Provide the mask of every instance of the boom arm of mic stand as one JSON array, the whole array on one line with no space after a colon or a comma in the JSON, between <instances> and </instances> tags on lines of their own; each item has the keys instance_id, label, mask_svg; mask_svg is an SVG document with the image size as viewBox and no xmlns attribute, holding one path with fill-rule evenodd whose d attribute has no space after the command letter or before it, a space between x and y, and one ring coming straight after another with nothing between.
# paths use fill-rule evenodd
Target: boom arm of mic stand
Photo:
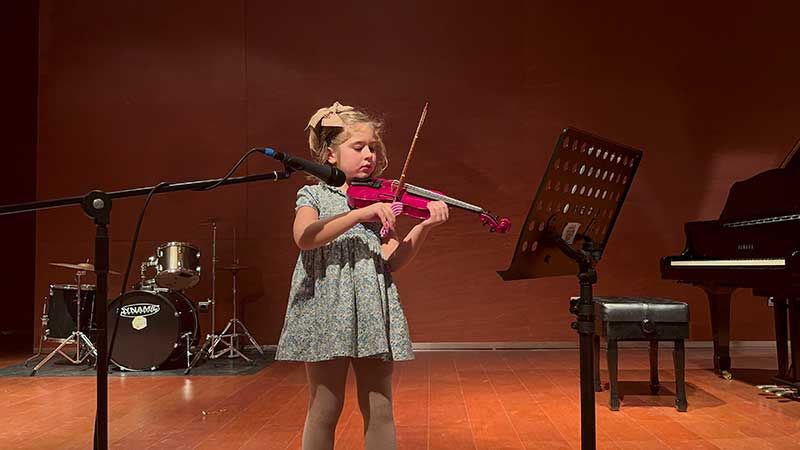
<instances>
[{"instance_id":1,"label":"boom arm of mic stand","mask_svg":"<svg viewBox=\"0 0 800 450\"><path fill-rule=\"evenodd\" d=\"M107 279L109 263L108 228L113 198L122 198L148 195L154 187L147 187L111 192L93 191L84 196L67 197L56 199L0 206L0 216L80 204L86 214L94 220L96 226L95 249L95 268L97 280L95 300L96 304L107 305ZM97 337L98 341L97 368L97 408L95 424L94 450L106 450L108 446L108 421L107 378L108 362L107 315L103 313L97 315ZM220 179L206 180L168 184L158 189L157 193L202 189L216 184L223 185L248 183L258 181L288 179L292 171L287 167L286 171Z\"/></svg>"},{"instance_id":2,"label":"boom arm of mic stand","mask_svg":"<svg viewBox=\"0 0 800 450\"><path fill-rule=\"evenodd\" d=\"M174 183L168 184L158 189L157 193L203 189L218 183L225 185L240 184L258 181L287 179L294 170L289 168L281 172L276 171L260 174L238 177L232 177L225 180L221 179L215 179ZM81 204L86 196L72 196L40 201L6 205L0 206L0 215L5 215L42 210L51 208ZM148 195L153 186L108 192L109 199L122 198Z\"/></svg>"}]
</instances>

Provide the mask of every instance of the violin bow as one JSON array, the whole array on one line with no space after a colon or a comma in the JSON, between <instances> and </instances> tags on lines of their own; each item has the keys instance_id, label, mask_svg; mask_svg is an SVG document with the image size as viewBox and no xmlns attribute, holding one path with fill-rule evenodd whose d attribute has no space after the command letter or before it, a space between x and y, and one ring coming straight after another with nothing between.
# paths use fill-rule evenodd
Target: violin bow
<instances>
[{"instance_id":1,"label":"violin bow","mask_svg":"<svg viewBox=\"0 0 800 450\"><path fill-rule=\"evenodd\" d=\"M399 198L405 185L405 180L406 174L413 152L417 140L419 136L419 133L426 118L428 106L428 101L425 104L409 150L399 180L395 194L395 201L398 201Z\"/></svg>"}]
</instances>

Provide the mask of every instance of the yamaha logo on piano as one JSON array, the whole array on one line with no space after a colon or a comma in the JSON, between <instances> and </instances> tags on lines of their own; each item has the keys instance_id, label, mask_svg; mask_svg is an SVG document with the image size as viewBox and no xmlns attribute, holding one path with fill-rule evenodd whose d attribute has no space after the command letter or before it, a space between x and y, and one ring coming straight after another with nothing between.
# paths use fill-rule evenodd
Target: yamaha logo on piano
<instances>
[{"instance_id":1,"label":"yamaha logo on piano","mask_svg":"<svg viewBox=\"0 0 800 450\"><path fill-rule=\"evenodd\" d=\"M754 244L737 244L737 250L741 250L739 251L746 250L754 250Z\"/></svg>"}]
</instances>

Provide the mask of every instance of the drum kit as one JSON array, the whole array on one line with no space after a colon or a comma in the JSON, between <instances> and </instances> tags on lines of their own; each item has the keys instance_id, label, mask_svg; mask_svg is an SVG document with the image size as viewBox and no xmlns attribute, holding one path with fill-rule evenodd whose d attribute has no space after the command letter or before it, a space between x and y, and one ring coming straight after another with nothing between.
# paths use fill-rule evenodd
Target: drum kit
<instances>
[{"instance_id":1,"label":"drum kit","mask_svg":"<svg viewBox=\"0 0 800 450\"><path fill-rule=\"evenodd\" d=\"M214 359L227 354L229 358L242 358L249 362L253 361L239 350L238 339L244 335L262 355L263 350L236 315L236 278L239 270L244 269L236 257L236 238L234 230L234 263L221 269L231 272L233 277L233 316L221 334L215 334L217 218L203 222L212 228L212 294L210 299L200 302L201 306L210 306L212 333L208 334L201 350L196 351L200 336L198 310L184 291L198 285L201 275L200 252L196 246L183 242L168 242L160 246L140 267L140 279L131 290L111 301L106 309L109 341L118 322L111 363L125 371L150 371L180 366L184 356L187 375L201 358ZM26 361L25 366L42 355L42 342L59 342L57 347L43 358L32 370L31 377L58 353L72 364L83 364L91 355L96 362L98 343L92 340L91 330L95 327L95 285L81 284L81 279L89 272L94 272L94 266L87 262L78 264L64 263L50 263L50 265L75 270L76 284L51 284L42 317L42 336L37 353ZM64 351L65 347L75 344L74 356ZM148 279L148 272L154 274Z\"/></svg>"}]
</instances>

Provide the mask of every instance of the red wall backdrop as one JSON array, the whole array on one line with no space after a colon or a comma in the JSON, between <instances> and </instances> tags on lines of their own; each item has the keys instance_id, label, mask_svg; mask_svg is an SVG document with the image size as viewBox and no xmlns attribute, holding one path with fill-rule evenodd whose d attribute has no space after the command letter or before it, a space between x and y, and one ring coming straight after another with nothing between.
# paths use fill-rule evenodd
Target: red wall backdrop
<instances>
[{"instance_id":1,"label":"red wall backdrop","mask_svg":"<svg viewBox=\"0 0 800 450\"><path fill-rule=\"evenodd\" d=\"M73 4L44 0L41 9L38 198L81 194L91 189L113 190L222 175L251 146L270 146L307 156L303 127L312 112L337 100L382 113L389 124L386 137L391 163L386 176L397 176L425 100L432 104L408 179L509 216L517 227L522 223L561 127L571 125L644 150L643 162L599 271L598 294L645 294L682 298L691 301L694 339L709 339L707 305L701 290L660 280L658 257L682 251L684 221L718 218L731 183L777 165L799 135L794 113L800 94L794 75L798 68L790 11L741 6L724 10L693 5L690 12L670 3L630 2L614 6L518 1L357 2L309 4L302 2L81 2ZM505 236L487 234L474 216L454 211L450 223L435 231L413 265L396 276L416 342L573 341L566 301L578 288L573 277L504 283L494 271L508 267L519 229ZM223 265L232 262L233 230L237 229L240 263L254 267L242 273L240 288L243 319L261 343L275 343L281 328L291 274L297 255L290 233L295 192L306 181L299 175L286 182L224 187L209 193L160 194L148 209L133 269L165 241L189 241L202 247L204 270L210 269L210 230L200 222L209 217L221 217L219 251ZM93 254L93 227L77 208L38 213L36 299L42 299L49 283L69 282L71 274L47 263L84 260ZM771 339L771 314L764 301L740 291L733 307L733 339ZM142 198L115 201L111 229L112 269L123 271ZM230 315L230 275L218 273L219 316L223 323ZM252 158L239 174L278 169L274 161ZM188 295L196 301L210 294L209 271ZM113 278L110 288L118 293L120 278Z\"/></svg>"},{"instance_id":2,"label":"red wall backdrop","mask_svg":"<svg viewBox=\"0 0 800 450\"><path fill-rule=\"evenodd\" d=\"M0 72L0 81L4 87L3 104L5 112L2 122L3 150L3 170L0 179L0 204L22 203L36 200L36 137L38 1L13 1L7 3L2 18L0 45L7 70ZM0 246L4 255L0 260L0 273L4 274L1 301L3 312L0 316L0 349L29 349L33 332L32 321L40 316L41 310L34 314L35 216L32 212L22 215L0 216Z\"/></svg>"}]
</instances>

